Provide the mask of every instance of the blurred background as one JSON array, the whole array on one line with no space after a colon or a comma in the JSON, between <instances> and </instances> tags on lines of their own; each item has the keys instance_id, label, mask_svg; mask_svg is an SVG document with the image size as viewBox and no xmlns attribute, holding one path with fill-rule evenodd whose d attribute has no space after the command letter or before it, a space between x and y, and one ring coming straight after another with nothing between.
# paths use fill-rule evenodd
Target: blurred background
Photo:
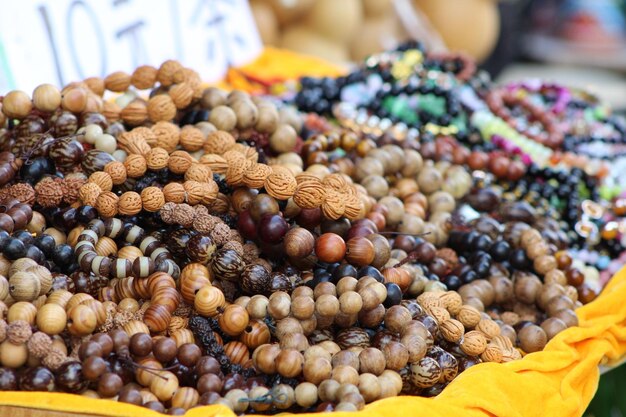
<instances>
[{"instance_id":1,"label":"blurred background","mask_svg":"<svg viewBox=\"0 0 626 417\"><path fill-rule=\"evenodd\" d=\"M498 81L537 77L588 88L619 111L626 111L626 0L332 0L251 0L250 4L264 44L281 47L319 56L337 63L358 62L370 54L392 47L398 42L410 38L419 38L431 49L446 49L466 52L476 59Z\"/></svg>"}]
</instances>

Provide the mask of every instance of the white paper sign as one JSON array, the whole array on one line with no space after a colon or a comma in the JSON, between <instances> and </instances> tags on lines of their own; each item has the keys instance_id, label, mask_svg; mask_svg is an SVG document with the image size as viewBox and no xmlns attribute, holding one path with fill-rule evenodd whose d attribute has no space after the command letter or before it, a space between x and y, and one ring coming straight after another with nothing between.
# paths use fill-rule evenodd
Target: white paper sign
<instances>
[{"instance_id":1,"label":"white paper sign","mask_svg":"<svg viewBox=\"0 0 626 417\"><path fill-rule=\"evenodd\" d=\"M149 64L158 67L165 59L177 59L184 65L199 71L204 80L213 81L222 77L229 66L237 66L249 62L260 53L262 46L247 0L14 0L3 2L0 14L0 94L16 88L31 92L37 85L47 82L62 85L91 76L104 76L114 71L121 70L131 73L138 65Z\"/></svg>"}]
</instances>

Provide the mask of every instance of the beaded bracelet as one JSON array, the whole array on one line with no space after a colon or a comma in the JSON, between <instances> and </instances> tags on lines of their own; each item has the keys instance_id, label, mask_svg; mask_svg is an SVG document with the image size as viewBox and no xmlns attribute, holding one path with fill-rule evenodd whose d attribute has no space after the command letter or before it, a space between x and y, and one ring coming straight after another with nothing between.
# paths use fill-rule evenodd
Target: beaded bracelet
<instances>
[{"instance_id":1,"label":"beaded bracelet","mask_svg":"<svg viewBox=\"0 0 626 417\"><path fill-rule=\"evenodd\" d=\"M497 116L506 121L509 125L515 129L519 129L521 127L519 123L515 122L510 112L505 106L518 106L529 113L529 118L538 122L544 127L544 131L537 133L526 130L522 133L527 137L554 149L558 147L562 144L564 137L563 133L558 126L554 116L544 111L531 103L526 98L521 98L509 91L493 90L486 96L486 102L493 113Z\"/></svg>"},{"instance_id":2,"label":"beaded bracelet","mask_svg":"<svg viewBox=\"0 0 626 417\"><path fill-rule=\"evenodd\" d=\"M169 251L161 246L160 242L155 237L147 236L142 228L131 223L125 223L121 220L116 218L109 218L103 221L98 219L90 221L85 229L80 233L75 249L79 265L82 271L112 278L123 278L131 276L142 278L147 277L156 271L164 272L176 278L180 272L179 267L172 261ZM121 237L127 242L137 246L144 255L136 258L133 262L121 258L113 259L109 257L101 256L96 253L95 246L102 235L114 239Z\"/></svg>"}]
</instances>

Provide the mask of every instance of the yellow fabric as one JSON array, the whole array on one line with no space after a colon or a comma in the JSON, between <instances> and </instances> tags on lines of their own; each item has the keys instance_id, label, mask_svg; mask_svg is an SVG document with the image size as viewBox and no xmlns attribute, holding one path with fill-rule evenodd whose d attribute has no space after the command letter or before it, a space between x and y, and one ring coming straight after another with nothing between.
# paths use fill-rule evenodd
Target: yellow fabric
<instances>
[{"instance_id":1,"label":"yellow fabric","mask_svg":"<svg viewBox=\"0 0 626 417\"><path fill-rule=\"evenodd\" d=\"M505 364L482 364L472 367L457 378L437 398L399 397L381 400L367 406L356 417L386 417L424 415L435 417L461 416L500 417L536 416L565 417L581 416L594 394L599 380L598 365L616 363L626 355L626 268L622 268L595 301L577 310L580 325L560 333L542 351L528 355L521 360ZM57 393L0 392L0 415L5 415L2 405L52 410L69 413L119 417L159 417L163 414L132 405L104 400L96 400L76 395ZM263 83L278 79L292 78L302 75L336 75L343 70L315 59L269 48L257 61L238 71L245 76L237 79L243 85L246 74L255 74ZM234 417L234 413L222 406L209 406L192 409L186 413L186 417ZM339 417L349 413L333 413Z\"/></svg>"}]
</instances>

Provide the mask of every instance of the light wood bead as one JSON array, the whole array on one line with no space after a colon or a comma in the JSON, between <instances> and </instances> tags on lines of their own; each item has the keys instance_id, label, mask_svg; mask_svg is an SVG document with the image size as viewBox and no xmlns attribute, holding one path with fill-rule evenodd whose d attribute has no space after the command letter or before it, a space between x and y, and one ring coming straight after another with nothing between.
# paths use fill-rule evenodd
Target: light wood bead
<instances>
[{"instance_id":1,"label":"light wood bead","mask_svg":"<svg viewBox=\"0 0 626 417\"><path fill-rule=\"evenodd\" d=\"M31 273L24 271L17 271L9 279L9 294L17 301L32 301L39 296L41 288L41 284L37 276Z\"/></svg>"},{"instance_id":2,"label":"light wood bead","mask_svg":"<svg viewBox=\"0 0 626 417\"><path fill-rule=\"evenodd\" d=\"M60 333L64 330L67 323L67 315L65 310L59 304L44 304L37 312L36 323L39 330L49 335L55 335Z\"/></svg>"},{"instance_id":3,"label":"light wood bead","mask_svg":"<svg viewBox=\"0 0 626 417\"><path fill-rule=\"evenodd\" d=\"M159 377L155 377L151 379L150 385L150 389L153 394L161 401L167 401L171 399L179 388L179 382L175 374L171 372L167 371L159 371Z\"/></svg>"},{"instance_id":4,"label":"light wood bead","mask_svg":"<svg viewBox=\"0 0 626 417\"><path fill-rule=\"evenodd\" d=\"M0 300L4 300L9 294L9 283L6 277L0 275Z\"/></svg>"},{"instance_id":5,"label":"light wood bead","mask_svg":"<svg viewBox=\"0 0 626 417\"><path fill-rule=\"evenodd\" d=\"M53 291L47 298L47 303L52 304L57 304L64 308L65 308L67 304L73 295L72 293L63 289Z\"/></svg>"},{"instance_id":6,"label":"light wood bead","mask_svg":"<svg viewBox=\"0 0 626 417\"><path fill-rule=\"evenodd\" d=\"M15 303L9 307L7 315L7 322L11 323L18 320L22 320L27 322L32 325L35 324L35 321L37 313L37 309L32 303L24 301L15 302Z\"/></svg>"},{"instance_id":7,"label":"light wood bead","mask_svg":"<svg viewBox=\"0 0 626 417\"><path fill-rule=\"evenodd\" d=\"M138 368L135 375L138 383L144 386L149 386L153 378L155 378L155 375L153 371L147 371L146 369ZM139 359L138 364L145 368L149 368L151 370L159 370L163 368L163 365L152 356L148 356L150 357ZM155 395L150 392L153 396Z\"/></svg>"},{"instance_id":8,"label":"light wood bead","mask_svg":"<svg viewBox=\"0 0 626 417\"><path fill-rule=\"evenodd\" d=\"M112 239L106 236L104 236L99 238L99 239L95 246L95 251L98 256L102 256L107 257L116 255L118 250L116 242Z\"/></svg>"},{"instance_id":9,"label":"light wood bead","mask_svg":"<svg viewBox=\"0 0 626 417\"><path fill-rule=\"evenodd\" d=\"M128 335L130 337L137 333L143 333L150 334L150 331L147 325L141 321L135 320L131 320L122 326L122 328Z\"/></svg>"},{"instance_id":10,"label":"light wood bead","mask_svg":"<svg viewBox=\"0 0 626 417\"><path fill-rule=\"evenodd\" d=\"M21 271L26 271L28 268L39 265L35 261L29 258L19 258L12 263L9 268L7 277L10 279L14 274Z\"/></svg>"},{"instance_id":11,"label":"light wood bead","mask_svg":"<svg viewBox=\"0 0 626 417\"><path fill-rule=\"evenodd\" d=\"M21 368L27 361L28 357L28 350L25 344L15 345L6 340L0 344L0 365L13 369Z\"/></svg>"},{"instance_id":12,"label":"light wood bead","mask_svg":"<svg viewBox=\"0 0 626 417\"><path fill-rule=\"evenodd\" d=\"M194 406L198 403L200 397L198 392L195 388L187 387L180 387L171 399L172 407L182 408L186 410Z\"/></svg>"},{"instance_id":13,"label":"light wood bead","mask_svg":"<svg viewBox=\"0 0 626 417\"><path fill-rule=\"evenodd\" d=\"M194 307L199 314L206 317L214 317L219 314L219 310L223 308L225 304L225 297L221 290L212 286L203 286L196 294L194 301Z\"/></svg>"},{"instance_id":14,"label":"light wood bead","mask_svg":"<svg viewBox=\"0 0 626 417\"><path fill-rule=\"evenodd\" d=\"M179 329L170 334L170 337L176 342L177 348L184 344L189 343L195 343L195 338L192 331L189 329Z\"/></svg>"},{"instance_id":15,"label":"light wood bead","mask_svg":"<svg viewBox=\"0 0 626 417\"><path fill-rule=\"evenodd\" d=\"M34 274L38 278L40 282L40 296L46 294L50 291L53 281L51 272L45 267L40 265L36 265L31 267L27 269L27 272Z\"/></svg>"},{"instance_id":16,"label":"light wood bead","mask_svg":"<svg viewBox=\"0 0 626 417\"><path fill-rule=\"evenodd\" d=\"M118 303L117 307L118 311L127 311L133 313L137 312L139 309L139 303L136 299L132 298L124 298Z\"/></svg>"},{"instance_id":17,"label":"light wood bead","mask_svg":"<svg viewBox=\"0 0 626 417\"><path fill-rule=\"evenodd\" d=\"M138 248L134 246L127 246L120 248L117 253L118 258L121 258L126 259L132 262L137 258L143 256L143 252Z\"/></svg>"},{"instance_id":18,"label":"light wood bead","mask_svg":"<svg viewBox=\"0 0 626 417\"><path fill-rule=\"evenodd\" d=\"M79 293L71 296L71 297L68 301L65 307L66 311L70 310L74 307L89 299L93 299L94 298L90 295L86 293Z\"/></svg>"},{"instance_id":19,"label":"light wood bead","mask_svg":"<svg viewBox=\"0 0 626 417\"><path fill-rule=\"evenodd\" d=\"M223 313L218 317L218 324L223 331L230 336L238 336L245 330L249 323L249 316L246 309L236 304L231 304L225 308Z\"/></svg>"},{"instance_id":20,"label":"light wood bead","mask_svg":"<svg viewBox=\"0 0 626 417\"><path fill-rule=\"evenodd\" d=\"M82 304L75 306L68 311L68 331L75 336L85 336L93 333L97 325L97 317L94 311L87 306Z\"/></svg>"},{"instance_id":21,"label":"light wood bead","mask_svg":"<svg viewBox=\"0 0 626 417\"><path fill-rule=\"evenodd\" d=\"M81 301L81 305L84 305L90 308L96 315L97 325L100 326L106 321L107 315L107 311L104 305L101 301L94 299L89 299L82 302Z\"/></svg>"}]
</instances>

